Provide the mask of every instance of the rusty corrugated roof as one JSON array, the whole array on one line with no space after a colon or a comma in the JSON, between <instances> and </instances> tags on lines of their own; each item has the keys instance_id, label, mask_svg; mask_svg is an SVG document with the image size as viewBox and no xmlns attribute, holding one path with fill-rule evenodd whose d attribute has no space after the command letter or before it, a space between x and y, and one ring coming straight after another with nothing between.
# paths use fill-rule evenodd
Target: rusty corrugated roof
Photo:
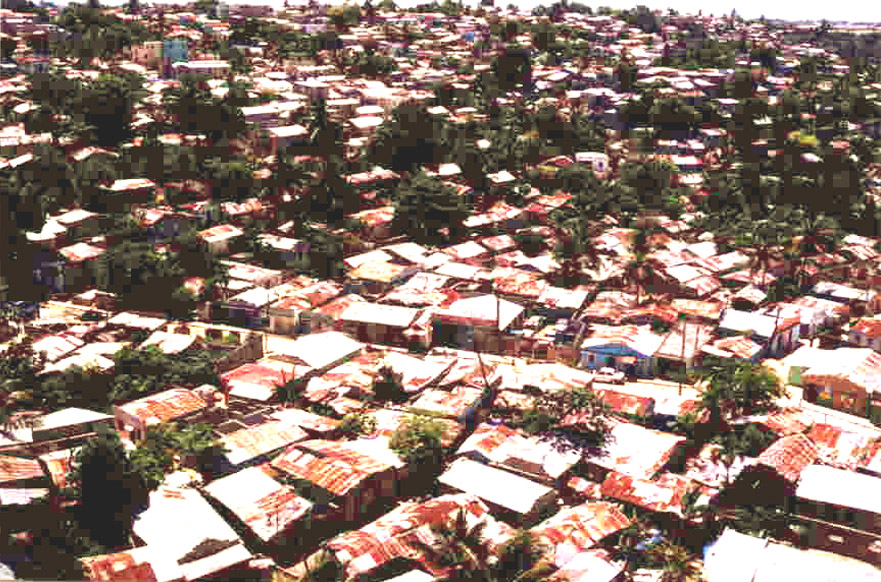
<instances>
[{"instance_id":1,"label":"rusty corrugated roof","mask_svg":"<svg viewBox=\"0 0 881 582\"><path fill-rule=\"evenodd\" d=\"M681 516L683 508L682 504L684 495L695 486L694 482L683 476L667 473L662 475L657 479L649 481L635 478L613 471L608 474L601 487L601 494L646 509L657 512L672 513Z\"/></svg>"},{"instance_id":2,"label":"rusty corrugated roof","mask_svg":"<svg viewBox=\"0 0 881 582\"><path fill-rule=\"evenodd\" d=\"M816 422L806 434L817 447L820 459L824 463L841 469L855 470L860 464L861 459L869 452L870 447L875 439L873 435L847 431L839 427Z\"/></svg>"},{"instance_id":3,"label":"rusty corrugated roof","mask_svg":"<svg viewBox=\"0 0 881 582\"><path fill-rule=\"evenodd\" d=\"M0 484L10 484L44 477L45 473L41 465L38 460L17 457L6 455L0 455Z\"/></svg>"},{"instance_id":4,"label":"rusty corrugated roof","mask_svg":"<svg viewBox=\"0 0 881 582\"><path fill-rule=\"evenodd\" d=\"M252 427L236 431L223 437L221 441L227 450L225 454L228 460L234 465L287 446L295 442L306 439L308 435L304 430L297 426L290 426L278 421L271 421Z\"/></svg>"},{"instance_id":5,"label":"rusty corrugated roof","mask_svg":"<svg viewBox=\"0 0 881 582\"><path fill-rule=\"evenodd\" d=\"M90 557L81 558L85 574L89 580L104 582L109 581L129 582L134 581L143 582L157 582L157 578L150 563L136 563L133 557L127 552L116 553Z\"/></svg>"},{"instance_id":6,"label":"rusty corrugated roof","mask_svg":"<svg viewBox=\"0 0 881 582\"><path fill-rule=\"evenodd\" d=\"M575 546L579 550L586 550L607 536L629 526L631 521L616 505L606 502L589 502L573 507L567 507L562 509L555 515L530 530L533 533L556 545L562 544Z\"/></svg>"},{"instance_id":7,"label":"rusty corrugated roof","mask_svg":"<svg viewBox=\"0 0 881 582\"><path fill-rule=\"evenodd\" d=\"M166 422L207 407L207 403L192 391L180 388L176 388L145 397L125 404L120 407L123 411L140 419L144 422L155 419L159 422Z\"/></svg>"},{"instance_id":8,"label":"rusty corrugated roof","mask_svg":"<svg viewBox=\"0 0 881 582\"><path fill-rule=\"evenodd\" d=\"M271 466L290 475L307 480L335 495L344 496L363 481L372 475L390 469L389 465L345 447L342 442L313 440L295 444L284 453L271 462Z\"/></svg>"},{"instance_id":9,"label":"rusty corrugated roof","mask_svg":"<svg viewBox=\"0 0 881 582\"><path fill-rule=\"evenodd\" d=\"M819 457L819 450L812 440L801 433L780 438L776 441L758 457L759 463L772 468L789 481L793 483L797 482L803 470L808 466L814 463Z\"/></svg>"},{"instance_id":10,"label":"rusty corrugated roof","mask_svg":"<svg viewBox=\"0 0 881 582\"><path fill-rule=\"evenodd\" d=\"M466 512L469 524L475 521L484 521L483 537L490 549L494 550L513 535L513 528L493 519L484 503L477 497L466 494L440 496L423 503L406 502L382 517L358 530L345 533L331 540L327 545L346 566L347 574L353 576L367 572L397 557L406 557L419 561L432 573L441 577L449 571L438 564L431 563L412 543L417 540L429 545L435 540L430 526L441 526L454 518L461 509Z\"/></svg>"}]
</instances>

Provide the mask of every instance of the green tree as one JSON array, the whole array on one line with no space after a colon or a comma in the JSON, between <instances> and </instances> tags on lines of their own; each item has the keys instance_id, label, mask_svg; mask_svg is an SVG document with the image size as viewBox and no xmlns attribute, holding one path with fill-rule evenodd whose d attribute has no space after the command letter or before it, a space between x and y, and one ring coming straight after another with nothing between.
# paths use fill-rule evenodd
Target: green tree
<instances>
[{"instance_id":1,"label":"green tree","mask_svg":"<svg viewBox=\"0 0 881 582\"><path fill-rule=\"evenodd\" d=\"M376 421L372 416L362 412L354 412L343 416L338 427L338 431L343 437L352 439L371 434L375 432L377 426Z\"/></svg>"},{"instance_id":2,"label":"green tree","mask_svg":"<svg viewBox=\"0 0 881 582\"><path fill-rule=\"evenodd\" d=\"M701 571L696 562L696 557L690 554L686 548L668 541L664 541L653 546L649 552L652 561L664 568L661 578L661 582L695 582L700 579Z\"/></svg>"},{"instance_id":3,"label":"green tree","mask_svg":"<svg viewBox=\"0 0 881 582\"><path fill-rule=\"evenodd\" d=\"M608 412L604 404L594 391L586 388L577 388L572 390L563 390L552 392L543 392L535 398L533 407L525 412L522 418L514 422L529 433L551 438L562 447L570 446L588 449L601 449L611 435Z\"/></svg>"},{"instance_id":4,"label":"green tree","mask_svg":"<svg viewBox=\"0 0 881 582\"><path fill-rule=\"evenodd\" d=\"M710 368L704 372L709 383L702 395L702 407L709 414L711 426L717 431L739 417L762 413L774 409L776 400L784 395L784 391L775 375L765 367L750 362L724 363Z\"/></svg>"},{"instance_id":5,"label":"green tree","mask_svg":"<svg viewBox=\"0 0 881 582\"><path fill-rule=\"evenodd\" d=\"M442 441L444 425L437 420L419 415L410 415L390 436L389 447L398 455L413 465L429 469L438 467L443 454Z\"/></svg>"},{"instance_id":6,"label":"green tree","mask_svg":"<svg viewBox=\"0 0 881 582\"><path fill-rule=\"evenodd\" d=\"M103 429L96 438L85 442L73 461L73 468L67 479L73 491L81 500L77 521L88 533L91 538L108 548L120 548L128 545L134 510L146 501L144 484L140 479L115 432Z\"/></svg>"},{"instance_id":7,"label":"green tree","mask_svg":"<svg viewBox=\"0 0 881 582\"><path fill-rule=\"evenodd\" d=\"M429 562L451 570L450 580L480 580L491 581L490 552L484 537L485 522L480 522L469 526L465 509L458 511L455 517L445 524L431 528L434 540L429 544L419 541L414 544Z\"/></svg>"}]
</instances>

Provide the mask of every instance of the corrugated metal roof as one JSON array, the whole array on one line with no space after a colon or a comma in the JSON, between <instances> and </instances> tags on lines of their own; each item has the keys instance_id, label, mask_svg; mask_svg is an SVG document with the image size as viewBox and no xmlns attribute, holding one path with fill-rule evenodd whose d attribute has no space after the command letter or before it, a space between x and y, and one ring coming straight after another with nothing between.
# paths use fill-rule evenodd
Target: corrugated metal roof
<instances>
[{"instance_id":1,"label":"corrugated metal roof","mask_svg":"<svg viewBox=\"0 0 881 582\"><path fill-rule=\"evenodd\" d=\"M586 459L592 463L636 478L649 479L667 463L674 451L685 441L684 437L645 428L636 424L624 422L616 422L611 429L612 439L605 444L601 453L591 455Z\"/></svg>"},{"instance_id":2,"label":"corrugated metal roof","mask_svg":"<svg viewBox=\"0 0 881 582\"><path fill-rule=\"evenodd\" d=\"M207 403L194 392L186 389L178 388L168 390L127 403L118 407L123 411L136 417L146 423L155 422L159 423L166 422L208 407Z\"/></svg>"},{"instance_id":3,"label":"corrugated metal roof","mask_svg":"<svg viewBox=\"0 0 881 582\"><path fill-rule=\"evenodd\" d=\"M259 456L285 447L295 442L306 439L308 435L303 429L277 421L270 421L253 427L236 431L223 437L221 441L227 451L225 455L231 464L237 465Z\"/></svg>"},{"instance_id":4,"label":"corrugated metal roof","mask_svg":"<svg viewBox=\"0 0 881 582\"><path fill-rule=\"evenodd\" d=\"M283 408L275 412L269 417L278 420L289 425L296 425L309 431L318 432L333 432L338 426L340 421L327 417L318 415L305 410L294 408Z\"/></svg>"},{"instance_id":5,"label":"corrugated metal roof","mask_svg":"<svg viewBox=\"0 0 881 582\"><path fill-rule=\"evenodd\" d=\"M464 510L469 526L482 522L486 524L482 532L489 549L494 550L513 535L513 528L493 519L484 503L477 497L466 494L441 496L422 503L405 502L384 516L358 530L345 533L329 541L327 545L346 566L347 575L354 576L367 572L397 557L407 557L422 562L428 570L440 576L447 572L441 565L429 563L422 552L417 550L412 543L417 540L430 544L435 540L430 526L442 526L457 515L460 510Z\"/></svg>"},{"instance_id":6,"label":"corrugated metal roof","mask_svg":"<svg viewBox=\"0 0 881 582\"><path fill-rule=\"evenodd\" d=\"M664 340L664 336L657 335L644 326L608 326L594 325L590 336L584 340L581 346L582 350L609 345L621 345L645 356L653 356Z\"/></svg>"},{"instance_id":7,"label":"corrugated metal roof","mask_svg":"<svg viewBox=\"0 0 881 582\"><path fill-rule=\"evenodd\" d=\"M376 436L390 437L394 431L398 429L406 420L419 416L402 410L385 409L367 411L367 413L377 421L377 425ZM443 432L441 438L441 442L444 447L449 447L456 441L464 429L464 425L454 420L445 418L436 418L432 417L431 420L440 423L443 427Z\"/></svg>"},{"instance_id":8,"label":"corrugated metal roof","mask_svg":"<svg viewBox=\"0 0 881 582\"><path fill-rule=\"evenodd\" d=\"M785 436L793 434L802 433L811 425L812 419L804 415L797 409L786 409L769 415L763 422L764 426L776 433Z\"/></svg>"},{"instance_id":9,"label":"corrugated metal roof","mask_svg":"<svg viewBox=\"0 0 881 582\"><path fill-rule=\"evenodd\" d=\"M97 257L104 253L105 249L82 242L60 249L58 252L66 258L69 262L77 263L92 259Z\"/></svg>"},{"instance_id":10,"label":"corrugated metal roof","mask_svg":"<svg viewBox=\"0 0 881 582\"><path fill-rule=\"evenodd\" d=\"M502 268L498 268L492 271L492 277L494 289L501 293L537 300L542 296L549 284L540 278L540 274L529 271L523 271L514 269Z\"/></svg>"},{"instance_id":11,"label":"corrugated metal roof","mask_svg":"<svg viewBox=\"0 0 881 582\"><path fill-rule=\"evenodd\" d=\"M828 379L843 380L861 388L868 394L881 392L881 355L870 348L839 348L835 350L834 357L825 360L802 373L802 382L824 385Z\"/></svg>"},{"instance_id":12,"label":"corrugated metal roof","mask_svg":"<svg viewBox=\"0 0 881 582\"><path fill-rule=\"evenodd\" d=\"M38 460L4 455L0 455L0 484L10 484L44 477L45 473Z\"/></svg>"},{"instance_id":13,"label":"corrugated metal roof","mask_svg":"<svg viewBox=\"0 0 881 582\"><path fill-rule=\"evenodd\" d=\"M482 499L521 514L526 514L532 511L538 503L554 492L551 488L505 471L484 465L466 458L459 458L437 479L444 485L478 496Z\"/></svg>"},{"instance_id":14,"label":"corrugated metal roof","mask_svg":"<svg viewBox=\"0 0 881 582\"><path fill-rule=\"evenodd\" d=\"M794 483L798 481L803 470L814 463L819 457L819 450L812 440L801 433L780 438L776 441L758 457L759 463L773 469L790 482Z\"/></svg>"},{"instance_id":15,"label":"corrugated metal roof","mask_svg":"<svg viewBox=\"0 0 881 582\"><path fill-rule=\"evenodd\" d=\"M457 456L475 452L490 462L506 468L510 468L543 478L556 479L580 461L582 454L574 449L566 451L555 448L554 443L534 437L528 437L519 431L500 425L484 424L478 426L457 451Z\"/></svg>"},{"instance_id":16,"label":"corrugated metal roof","mask_svg":"<svg viewBox=\"0 0 881 582\"><path fill-rule=\"evenodd\" d=\"M722 338L706 344L701 347L702 351L719 357L728 358L735 358L747 360L751 359L757 355L761 350L762 346L747 337L741 336L734 336L736 337Z\"/></svg>"},{"instance_id":17,"label":"corrugated metal roof","mask_svg":"<svg viewBox=\"0 0 881 582\"><path fill-rule=\"evenodd\" d=\"M78 449L66 449L44 454L40 458L45 464L54 485L60 489L67 486L67 477L73 468L73 461Z\"/></svg>"},{"instance_id":18,"label":"corrugated metal roof","mask_svg":"<svg viewBox=\"0 0 881 582\"><path fill-rule=\"evenodd\" d=\"M137 515L133 523L133 533L142 540L164 560L170 559L176 562L183 578L187 580L194 580L225 569L250 558L251 554L234 531L195 489L163 487L150 493L149 507ZM201 558L187 559L192 551L202 544L213 540L222 543L214 552Z\"/></svg>"},{"instance_id":19,"label":"corrugated metal roof","mask_svg":"<svg viewBox=\"0 0 881 582\"><path fill-rule=\"evenodd\" d=\"M606 502L589 502L573 507L565 507L556 514L529 531L553 543L557 553L566 552L576 553L588 549L606 537L629 526L631 521L620 509L617 505Z\"/></svg>"},{"instance_id":20,"label":"corrugated metal roof","mask_svg":"<svg viewBox=\"0 0 881 582\"><path fill-rule=\"evenodd\" d=\"M389 262L367 262L359 266L348 273L350 279L376 282L383 283L390 283L413 268Z\"/></svg>"},{"instance_id":21,"label":"corrugated metal roof","mask_svg":"<svg viewBox=\"0 0 881 582\"><path fill-rule=\"evenodd\" d=\"M207 493L225 505L251 529L261 540L268 541L286 529L310 510L313 503L298 496L293 488L280 484L258 467L252 467L214 481L204 488Z\"/></svg>"},{"instance_id":22,"label":"corrugated metal roof","mask_svg":"<svg viewBox=\"0 0 881 582\"><path fill-rule=\"evenodd\" d=\"M273 351L277 356L297 360L314 369L322 369L339 361L355 356L361 352L364 344L353 339L344 333L333 331L309 334L293 340L281 339L273 344Z\"/></svg>"},{"instance_id":23,"label":"corrugated metal roof","mask_svg":"<svg viewBox=\"0 0 881 582\"><path fill-rule=\"evenodd\" d=\"M149 582L160 582L149 562L137 562L129 551L88 557L81 558L86 578L96 582L108 582L112 581L129 582L135 580Z\"/></svg>"},{"instance_id":24,"label":"corrugated metal roof","mask_svg":"<svg viewBox=\"0 0 881 582\"><path fill-rule=\"evenodd\" d=\"M589 551L580 552L570 559L566 560L560 567L548 580L554 582L612 582L618 579L624 567L623 563L612 562L607 552L599 549L587 550Z\"/></svg>"},{"instance_id":25,"label":"corrugated metal roof","mask_svg":"<svg viewBox=\"0 0 881 582\"><path fill-rule=\"evenodd\" d=\"M465 386L457 386L448 391L436 389L425 390L411 405L414 410L425 410L440 413L451 418L457 418L466 413L469 408L476 406L482 397L482 390Z\"/></svg>"},{"instance_id":26,"label":"corrugated metal roof","mask_svg":"<svg viewBox=\"0 0 881 582\"><path fill-rule=\"evenodd\" d=\"M50 490L46 488L0 488L0 506L19 505L29 505L36 500L44 498L49 495Z\"/></svg>"},{"instance_id":27,"label":"corrugated metal roof","mask_svg":"<svg viewBox=\"0 0 881 582\"><path fill-rule=\"evenodd\" d=\"M413 321L419 314L420 310L413 308L364 302L362 303L353 303L340 315L339 320L346 322L365 323L371 325L384 325L392 327L405 328L411 325Z\"/></svg>"},{"instance_id":28,"label":"corrugated metal roof","mask_svg":"<svg viewBox=\"0 0 881 582\"><path fill-rule=\"evenodd\" d=\"M671 513L681 516L683 509L682 504L684 495L697 485L689 479L679 475L666 473L651 481L638 479L613 471L608 474L601 487L601 494L646 509L657 512Z\"/></svg>"},{"instance_id":29,"label":"corrugated metal roof","mask_svg":"<svg viewBox=\"0 0 881 582\"><path fill-rule=\"evenodd\" d=\"M874 435L853 432L847 431L839 427L821 423L815 423L806 435L817 445L820 460L826 464L843 469L856 470L864 456L869 450L875 439Z\"/></svg>"},{"instance_id":30,"label":"corrugated metal roof","mask_svg":"<svg viewBox=\"0 0 881 582\"><path fill-rule=\"evenodd\" d=\"M307 441L294 445L271 462L271 466L290 475L307 480L335 495L344 496L363 481L372 475L388 470L391 466L368 456L346 448L343 443L332 441Z\"/></svg>"}]
</instances>

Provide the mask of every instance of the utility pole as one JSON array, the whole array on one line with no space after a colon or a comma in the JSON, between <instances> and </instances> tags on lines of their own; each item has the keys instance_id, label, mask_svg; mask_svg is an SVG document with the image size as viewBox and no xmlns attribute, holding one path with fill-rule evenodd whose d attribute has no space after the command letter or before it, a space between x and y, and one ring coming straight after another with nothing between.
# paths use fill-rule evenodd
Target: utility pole
<instances>
[{"instance_id":1,"label":"utility pole","mask_svg":"<svg viewBox=\"0 0 881 582\"><path fill-rule=\"evenodd\" d=\"M687 314L681 313L678 318L679 318L681 325L682 343L681 354L681 358L683 366L683 373L679 380L679 388L678 393L681 397L682 393L683 383L685 372L687 368L685 357L685 349L687 325Z\"/></svg>"}]
</instances>

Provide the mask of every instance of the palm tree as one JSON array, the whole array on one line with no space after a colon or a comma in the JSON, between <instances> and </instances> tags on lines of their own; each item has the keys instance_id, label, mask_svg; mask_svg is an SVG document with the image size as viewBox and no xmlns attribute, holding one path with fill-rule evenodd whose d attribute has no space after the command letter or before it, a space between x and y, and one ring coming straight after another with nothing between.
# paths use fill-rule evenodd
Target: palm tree
<instances>
[{"instance_id":1,"label":"palm tree","mask_svg":"<svg viewBox=\"0 0 881 582\"><path fill-rule=\"evenodd\" d=\"M623 276L627 284L635 286L637 305L640 301L641 294L650 285L654 282L655 275L651 260L643 252L637 252L626 267Z\"/></svg>"},{"instance_id":2,"label":"palm tree","mask_svg":"<svg viewBox=\"0 0 881 582\"><path fill-rule=\"evenodd\" d=\"M552 548L527 530L517 530L513 536L499 548L497 555L491 555L483 536L484 521L468 527L465 510L460 510L455 517L446 525L431 527L436 540L432 545L417 541L412 542L429 562L448 569L448 575L444 578L449 581L460 581L473 580L485 582L517 582L543 580L556 569L551 560Z\"/></svg>"},{"instance_id":3,"label":"palm tree","mask_svg":"<svg viewBox=\"0 0 881 582\"><path fill-rule=\"evenodd\" d=\"M430 545L418 540L412 543L429 562L449 570L448 579L469 580L481 580L492 582L490 562L491 555L483 536L486 523L481 522L469 527L466 511L462 508L449 523L439 526L432 526L431 530L435 539Z\"/></svg>"},{"instance_id":4,"label":"palm tree","mask_svg":"<svg viewBox=\"0 0 881 582\"><path fill-rule=\"evenodd\" d=\"M653 560L663 566L663 573L661 577L661 582L690 582L699 580L701 570L695 561L695 557L683 547L668 541L664 541L650 549L650 555Z\"/></svg>"}]
</instances>

